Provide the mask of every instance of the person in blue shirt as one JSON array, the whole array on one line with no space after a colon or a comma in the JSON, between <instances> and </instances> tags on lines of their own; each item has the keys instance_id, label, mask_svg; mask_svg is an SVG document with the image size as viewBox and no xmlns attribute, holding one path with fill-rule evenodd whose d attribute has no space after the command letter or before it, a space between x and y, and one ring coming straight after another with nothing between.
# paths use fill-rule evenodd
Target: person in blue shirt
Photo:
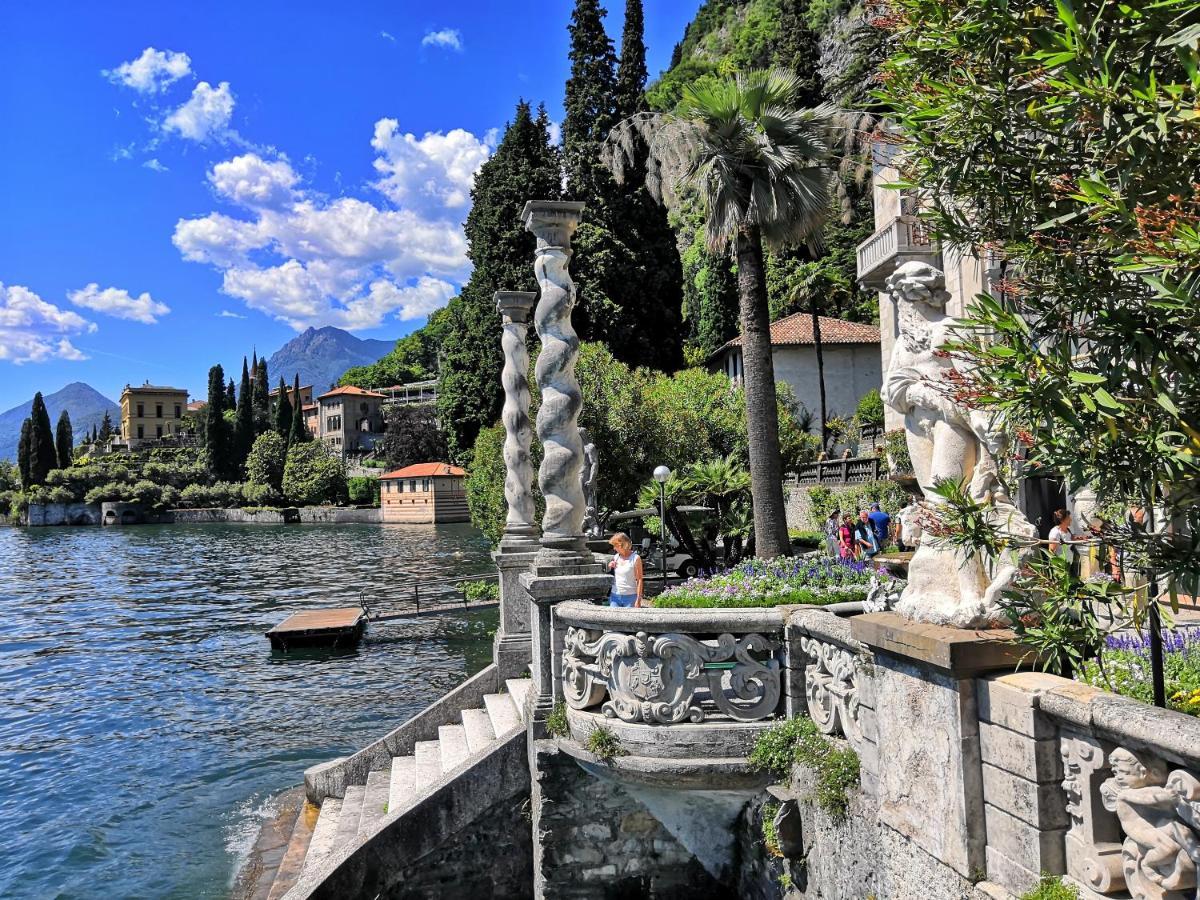
<instances>
[{"instance_id":1,"label":"person in blue shirt","mask_svg":"<svg viewBox=\"0 0 1200 900\"><path fill-rule=\"evenodd\" d=\"M890 529L891 517L885 512L881 510L881 505L877 502L871 505L871 511L868 517L875 535L878 548L881 550L890 545Z\"/></svg>"}]
</instances>

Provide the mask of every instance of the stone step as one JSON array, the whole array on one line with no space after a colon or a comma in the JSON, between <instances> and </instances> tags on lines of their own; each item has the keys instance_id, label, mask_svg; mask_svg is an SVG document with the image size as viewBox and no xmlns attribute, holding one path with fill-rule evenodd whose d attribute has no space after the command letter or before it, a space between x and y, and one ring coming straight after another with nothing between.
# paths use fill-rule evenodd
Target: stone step
<instances>
[{"instance_id":1,"label":"stone step","mask_svg":"<svg viewBox=\"0 0 1200 900\"><path fill-rule=\"evenodd\" d=\"M319 814L302 868L302 872L309 871L319 866L335 846L343 800L330 797L322 802Z\"/></svg>"},{"instance_id":2,"label":"stone step","mask_svg":"<svg viewBox=\"0 0 1200 900\"><path fill-rule=\"evenodd\" d=\"M442 770L441 765L440 746L438 741L419 741L414 744L416 767L415 790L418 795L424 795L431 786L441 778Z\"/></svg>"},{"instance_id":3,"label":"stone step","mask_svg":"<svg viewBox=\"0 0 1200 900\"><path fill-rule=\"evenodd\" d=\"M463 711L461 717L470 753L477 753L493 741L496 737L487 711L483 709L469 709Z\"/></svg>"},{"instance_id":4,"label":"stone step","mask_svg":"<svg viewBox=\"0 0 1200 900\"><path fill-rule=\"evenodd\" d=\"M379 824L386 815L389 807L390 769L381 769L369 772L368 776L363 804L358 827L357 838L360 842L377 830Z\"/></svg>"},{"instance_id":5,"label":"stone step","mask_svg":"<svg viewBox=\"0 0 1200 900\"><path fill-rule=\"evenodd\" d=\"M415 797L416 760L414 756L393 757L391 767L388 806L389 814L408 806Z\"/></svg>"},{"instance_id":6,"label":"stone step","mask_svg":"<svg viewBox=\"0 0 1200 900\"><path fill-rule=\"evenodd\" d=\"M439 726L439 739L442 771L447 773L468 757L469 750L464 727L460 725Z\"/></svg>"},{"instance_id":7,"label":"stone step","mask_svg":"<svg viewBox=\"0 0 1200 900\"><path fill-rule=\"evenodd\" d=\"M526 720L526 703L528 695L532 687L532 681L529 679L507 679L505 683L522 722Z\"/></svg>"},{"instance_id":8,"label":"stone step","mask_svg":"<svg viewBox=\"0 0 1200 900\"><path fill-rule=\"evenodd\" d=\"M508 694L487 694L484 698L486 709L492 724L493 730L498 737L509 731L520 724L520 718L512 697Z\"/></svg>"},{"instance_id":9,"label":"stone step","mask_svg":"<svg viewBox=\"0 0 1200 900\"><path fill-rule=\"evenodd\" d=\"M321 809L305 801L299 811L286 849L277 869L267 896L267 900L278 900L298 881L314 832L315 827Z\"/></svg>"},{"instance_id":10,"label":"stone step","mask_svg":"<svg viewBox=\"0 0 1200 900\"><path fill-rule=\"evenodd\" d=\"M353 842L357 835L366 789L366 785L354 785L346 787L335 840L335 848L340 848Z\"/></svg>"}]
</instances>

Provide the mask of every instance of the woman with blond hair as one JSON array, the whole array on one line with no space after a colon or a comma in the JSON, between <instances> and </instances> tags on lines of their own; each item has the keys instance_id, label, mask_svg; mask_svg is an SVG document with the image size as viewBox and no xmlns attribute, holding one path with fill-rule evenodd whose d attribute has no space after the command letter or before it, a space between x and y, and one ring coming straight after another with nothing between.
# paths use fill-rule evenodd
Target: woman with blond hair
<instances>
[{"instance_id":1,"label":"woman with blond hair","mask_svg":"<svg viewBox=\"0 0 1200 900\"><path fill-rule=\"evenodd\" d=\"M608 564L608 568L614 575L614 582L610 594L610 606L617 607L641 606L644 593L644 570L641 558L633 549L633 544L627 534L619 531L609 540L615 551L613 558Z\"/></svg>"}]
</instances>

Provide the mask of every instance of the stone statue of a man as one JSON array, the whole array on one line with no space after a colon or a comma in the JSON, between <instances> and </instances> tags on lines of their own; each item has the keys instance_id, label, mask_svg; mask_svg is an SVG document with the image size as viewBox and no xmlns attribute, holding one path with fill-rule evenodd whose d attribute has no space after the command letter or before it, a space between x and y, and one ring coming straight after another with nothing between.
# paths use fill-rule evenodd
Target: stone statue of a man
<instances>
[{"instance_id":1,"label":"stone statue of a man","mask_svg":"<svg viewBox=\"0 0 1200 900\"><path fill-rule=\"evenodd\" d=\"M580 428L579 432L583 447L584 461L581 473L581 480L585 504L584 533L590 536L600 536L601 530L598 513L597 489L600 466L599 453L586 428Z\"/></svg>"},{"instance_id":2,"label":"stone statue of a man","mask_svg":"<svg viewBox=\"0 0 1200 900\"><path fill-rule=\"evenodd\" d=\"M1005 436L985 414L955 403L950 390L954 360L937 350L950 339L954 320L944 310L950 295L945 291L943 272L924 262L908 262L899 267L886 284L895 301L900 332L884 379L884 401L904 417L913 471L928 505L945 502L932 490L939 480L967 481L972 499L988 505L988 517L1014 540L1014 550L987 564L978 554L972 558L928 531L910 564L908 582L895 611L915 620L965 627L982 627L1004 621L998 602L1029 550L1026 546L1037 532L1013 504L1000 480L998 458L1006 446Z\"/></svg>"}]
</instances>

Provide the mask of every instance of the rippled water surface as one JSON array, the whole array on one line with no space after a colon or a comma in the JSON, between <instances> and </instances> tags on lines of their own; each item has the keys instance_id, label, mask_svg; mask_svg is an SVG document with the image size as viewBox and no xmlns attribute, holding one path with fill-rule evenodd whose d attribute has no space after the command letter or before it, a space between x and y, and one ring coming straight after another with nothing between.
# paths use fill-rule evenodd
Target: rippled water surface
<instances>
[{"instance_id":1,"label":"rippled water surface","mask_svg":"<svg viewBox=\"0 0 1200 900\"><path fill-rule=\"evenodd\" d=\"M223 897L275 794L300 782L306 766L355 750L488 663L494 612L377 625L357 651L272 654L262 633L293 610L356 604L360 588L381 599L418 579L441 578L488 570L487 542L467 526L171 526L0 530L0 897Z\"/></svg>"}]
</instances>

